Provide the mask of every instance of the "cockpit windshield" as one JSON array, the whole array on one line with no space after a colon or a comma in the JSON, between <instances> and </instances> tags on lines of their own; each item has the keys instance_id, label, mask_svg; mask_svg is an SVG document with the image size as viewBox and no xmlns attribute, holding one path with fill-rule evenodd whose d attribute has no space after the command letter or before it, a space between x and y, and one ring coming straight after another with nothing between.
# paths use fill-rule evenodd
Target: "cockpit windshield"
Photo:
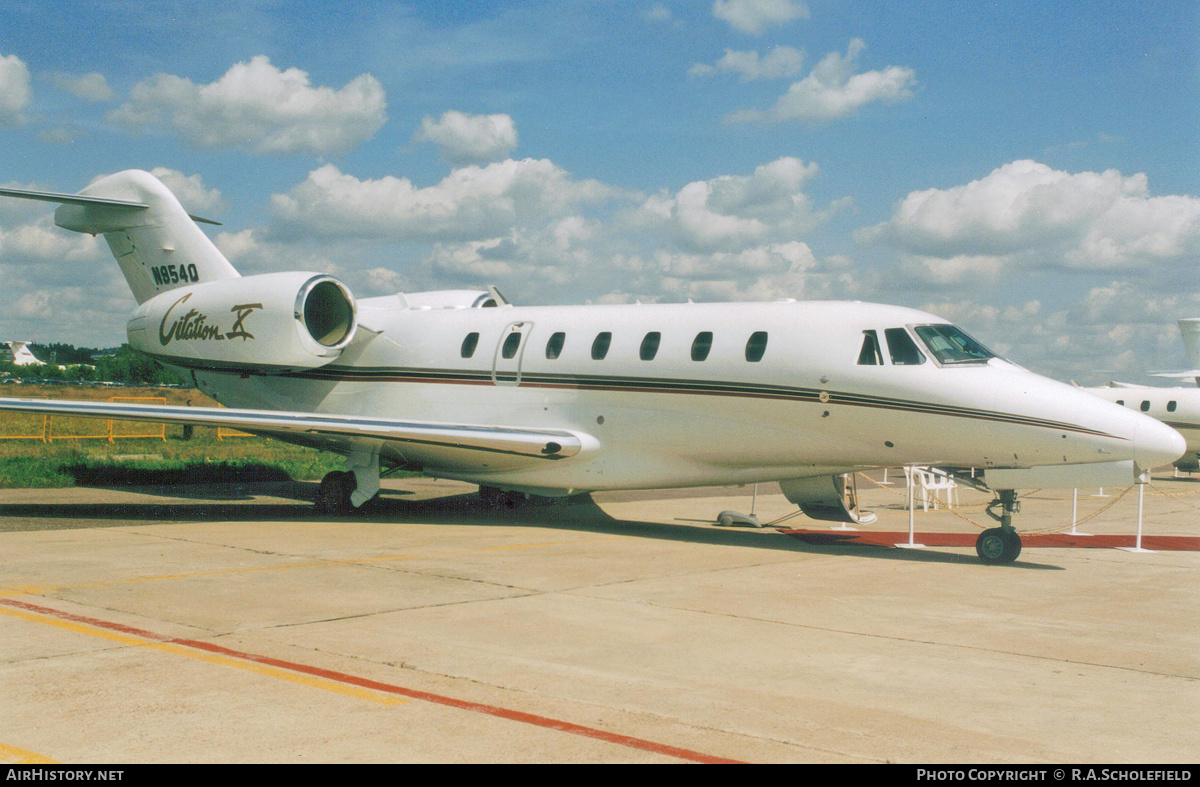
<instances>
[{"instance_id":1,"label":"cockpit windshield","mask_svg":"<svg viewBox=\"0 0 1200 787\"><path fill-rule=\"evenodd\" d=\"M997 356L957 327L947 324L915 326L914 331L941 364L981 363Z\"/></svg>"}]
</instances>

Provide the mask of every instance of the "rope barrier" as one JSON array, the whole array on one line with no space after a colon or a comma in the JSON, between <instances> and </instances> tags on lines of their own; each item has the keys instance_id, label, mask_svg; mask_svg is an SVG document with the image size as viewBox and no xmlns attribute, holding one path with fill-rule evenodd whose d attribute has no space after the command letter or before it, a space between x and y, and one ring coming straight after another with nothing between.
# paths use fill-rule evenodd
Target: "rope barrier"
<instances>
[{"instance_id":1,"label":"rope barrier","mask_svg":"<svg viewBox=\"0 0 1200 787\"><path fill-rule=\"evenodd\" d=\"M1128 487L1112 498L1095 511L1071 524L1035 530L1022 529L1021 533L1034 534L1051 534L1064 532L1099 516L1117 503L1137 486ZM972 519L954 508L947 507L945 511L965 521L982 530L996 526L991 523L981 523ZM895 495L903 494L906 498L908 493L902 493L898 490L889 489L863 473L858 474L877 487ZM1176 499L1172 494L1159 490L1151 484L1150 486L1164 496ZM1176 501L1196 509L1200 507L1183 500ZM1026 493L1027 498L1043 490L1037 489ZM1051 498L1048 500L1061 502L1067 498ZM987 505L975 507L986 511Z\"/></svg>"},{"instance_id":2,"label":"rope barrier","mask_svg":"<svg viewBox=\"0 0 1200 787\"><path fill-rule=\"evenodd\" d=\"M1151 483L1149 485L1151 489L1155 490L1155 493L1192 508L1200 509L1200 506L1194 504L1185 500L1180 499L1179 495L1167 492L1158 488ZM1197 493L1194 491L1186 493L1190 496Z\"/></svg>"}]
</instances>

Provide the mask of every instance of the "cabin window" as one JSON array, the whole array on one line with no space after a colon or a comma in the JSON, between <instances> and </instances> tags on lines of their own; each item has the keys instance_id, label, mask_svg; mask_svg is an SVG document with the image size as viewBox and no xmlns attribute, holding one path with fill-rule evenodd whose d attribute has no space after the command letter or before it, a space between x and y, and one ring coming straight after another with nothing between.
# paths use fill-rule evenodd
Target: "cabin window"
<instances>
[{"instance_id":1,"label":"cabin window","mask_svg":"<svg viewBox=\"0 0 1200 787\"><path fill-rule=\"evenodd\" d=\"M764 356L768 341L768 334L764 331L759 331L753 333L747 342L745 349L745 357L748 362L759 362Z\"/></svg>"},{"instance_id":2,"label":"cabin window","mask_svg":"<svg viewBox=\"0 0 1200 787\"><path fill-rule=\"evenodd\" d=\"M546 346L546 359L556 359L560 356L565 343L565 332L555 332L549 339Z\"/></svg>"},{"instance_id":3,"label":"cabin window","mask_svg":"<svg viewBox=\"0 0 1200 787\"><path fill-rule=\"evenodd\" d=\"M464 339L462 343L460 353L462 358L472 358L478 344L479 336L479 332L470 332Z\"/></svg>"},{"instance_id":4,"label":"cabin window","mask_svg":"<svg viewBox=\"0 0 1200 787\"><path fill-rule=\"evenodd\" d=\"M1118 399L1117 401L1116 399L1116 404L1123 406L1125 405L1125 401L1122 399Z\"/></svg>"},{"instance_id":5,"label":"cabin window","mask_svg":"<svg viewBox=\"0 0 1200 787\"><path fill-rule=\"evenodd\" d=\"M521 344L522 334L518 332L513 332L507 336L502 347L502 357L506 359L512 359L516 354Z\"/></svg>"},{"instance_id":6,"label":"cabin window","mask_svg":"<svg viewBox=\"0 0 1200 787\"><path fill-rule=\"evenodd\" d=\"M883 365L883 361L882 354L876 330L867 330L863 331L864 339L862 347L857 361L858 365Z\"/></svg>"},{"instance_id":7,"label":"cabin window","mask_svg":"<svg viewBox=\"0 0 1200 787\"><path fill-rule=\"evenodd\" d=\"M708 356L712 346L713 336L713 332L705 331L697 334L691 346L691 359L694 361L704 361Z\"/></svg>"},{"instance_id":8,"label":"cabin window","mask_svg":"<svg viewBox=\"0 0 1200 787\"><path fill-rule=\"evenodd\" d=\"M1140 407L1141 412L1148 412L1150 409L1150 400L1142 400Z\"/></svg>"},{"instance_id":9,"label":"cabin window","mask_svg":"<svg viewBox=\"0 0 1200 787\"><path fill-rule=\"evenodd\" d=\"M924 362L925 358L905 329L901 328L885 329L885 334L892 365L918 365Z\"/></svg>"},{"instance_id":10,"label":"cabin window","mask_svg":"<svg viewBox=\"0 0 1200 787\"><path fill-rule=\"evenodd\" d=\"M1174 399L1168 402L1166 408L1167 412L1175 412L1177 407L1177 403Z\"/></svg>"},{"instance_id":11,"label":"cabin window","mask_svg":"<svg viewBox=\"0 0 1200 787\"><path fill-rule=\"evenodd\" d=\"M646 361L653 360L659 348L661 337L661 332L648 332L645 336L641 344L639 353L641 360Z\"/></svg>"},{"instance_id":12,"label":"cabin window","mask_svg":"<svg viewBox=\"0 0 1200 787\"><path fill-rule=\"evenodd\" d=\"M591 350L591 357L595 360L601 360L605 358L611 344L612 333L606 331L598 334L593 342Z\"/></svg>"}]
</instances>

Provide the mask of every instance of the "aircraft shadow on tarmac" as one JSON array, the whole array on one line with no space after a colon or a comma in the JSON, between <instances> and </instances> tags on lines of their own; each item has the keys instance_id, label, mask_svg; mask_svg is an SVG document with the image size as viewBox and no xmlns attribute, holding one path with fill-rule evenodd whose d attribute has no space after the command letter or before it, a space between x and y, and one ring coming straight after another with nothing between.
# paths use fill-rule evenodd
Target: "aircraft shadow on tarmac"
<instances>
[{"instance_id":1,"label":"aircraft shadow on tarmac","mask_svg":"<svg viewBox=\"0 0 1200 787\"><path fill-rule=\"evenodd\" d=\"M404 499L413 493L390 489L368 503L356 514L341 516L318 513L309 501L314 499L317 483L292 481L279 483L137 487L129 490L139 494L172 498L172 502L140 501L85 503L0 503L0 532L110 527L140 523L173 524L220 521L249 522L284 520L344 522L348 529L400 520L433 525L498 525L565 530L692 543L891 560L954 564L979 563L974 555L928 550L898 549L867 545L811 544L771 528L749 529L702 526L692 520L661 522L616 519L591 500L566 504L524 504L512 509L485 503L476 493L423 499ZM1033 569L1062 570L1060 566L1033 563L1025 559L1004 567ZM192 498L196 502L178 502L180 498ZM256 500L265 495L272 500Z\"/></svg>"}]
</instances>

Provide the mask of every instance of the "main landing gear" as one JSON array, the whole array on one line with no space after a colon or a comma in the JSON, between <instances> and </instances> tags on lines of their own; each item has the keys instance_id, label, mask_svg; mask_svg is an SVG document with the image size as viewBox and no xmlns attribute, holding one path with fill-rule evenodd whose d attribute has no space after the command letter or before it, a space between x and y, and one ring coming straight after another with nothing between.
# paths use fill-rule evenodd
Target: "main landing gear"
<instances>
[{"instance_id":1,"label":"main landing gear","mask_svg":"<svg viewBox=\"0 0 1200 787\"><path fill-rule=\"evenodd\" d=\"M353 513L355 508L351 500L351 496L358 486L353 471L334 471L327 474L322 480L318 488L315 503L316 510L322 514L345 515Z\"/></svg>"},{"instance_id":2,"label":"main landing gear","mask_svg":"<svg viewBox=\"0 0 1200 787\"><path fill-rule=\"evenodd\" d=\"M1020 554L1022 547L1021 539L1012 525L1012 515L1021 509L1015 490L998 490L999 497L988 506L987 512L989 516L1000 522L1000 527L984 530L977 538L976 547L977 553L981 561L988 564L1005 564L1014 562ZM998 507L1002 507L1001 514L996 514L992 509Z\"/></svg>"},{"instance_id":3,"label":"main landing gear","mask_svg":"<svg viewBox=\"0 0 1200 787\"><path fill-rule=\"evenodd\" d=\"M354 513L375 496L380 491L380 464L378 447L371 450L356 450L346 455L346 470L329 472L322 480L317 491L315 503L316 510L323 514L346 515Z\"/></svg>"},{"instance_id":4,"label":"main landing gear","mask_svg":"<svg viewBox=\"0 0 1200 787\"><path fill-rule=\"evenodd\" d=\"M527 495L523 493L486 485L480 485L479 490L479 497L486 506L494 510L513 510L525 505L528 501Z\"/></svg>"}]
</instances>

